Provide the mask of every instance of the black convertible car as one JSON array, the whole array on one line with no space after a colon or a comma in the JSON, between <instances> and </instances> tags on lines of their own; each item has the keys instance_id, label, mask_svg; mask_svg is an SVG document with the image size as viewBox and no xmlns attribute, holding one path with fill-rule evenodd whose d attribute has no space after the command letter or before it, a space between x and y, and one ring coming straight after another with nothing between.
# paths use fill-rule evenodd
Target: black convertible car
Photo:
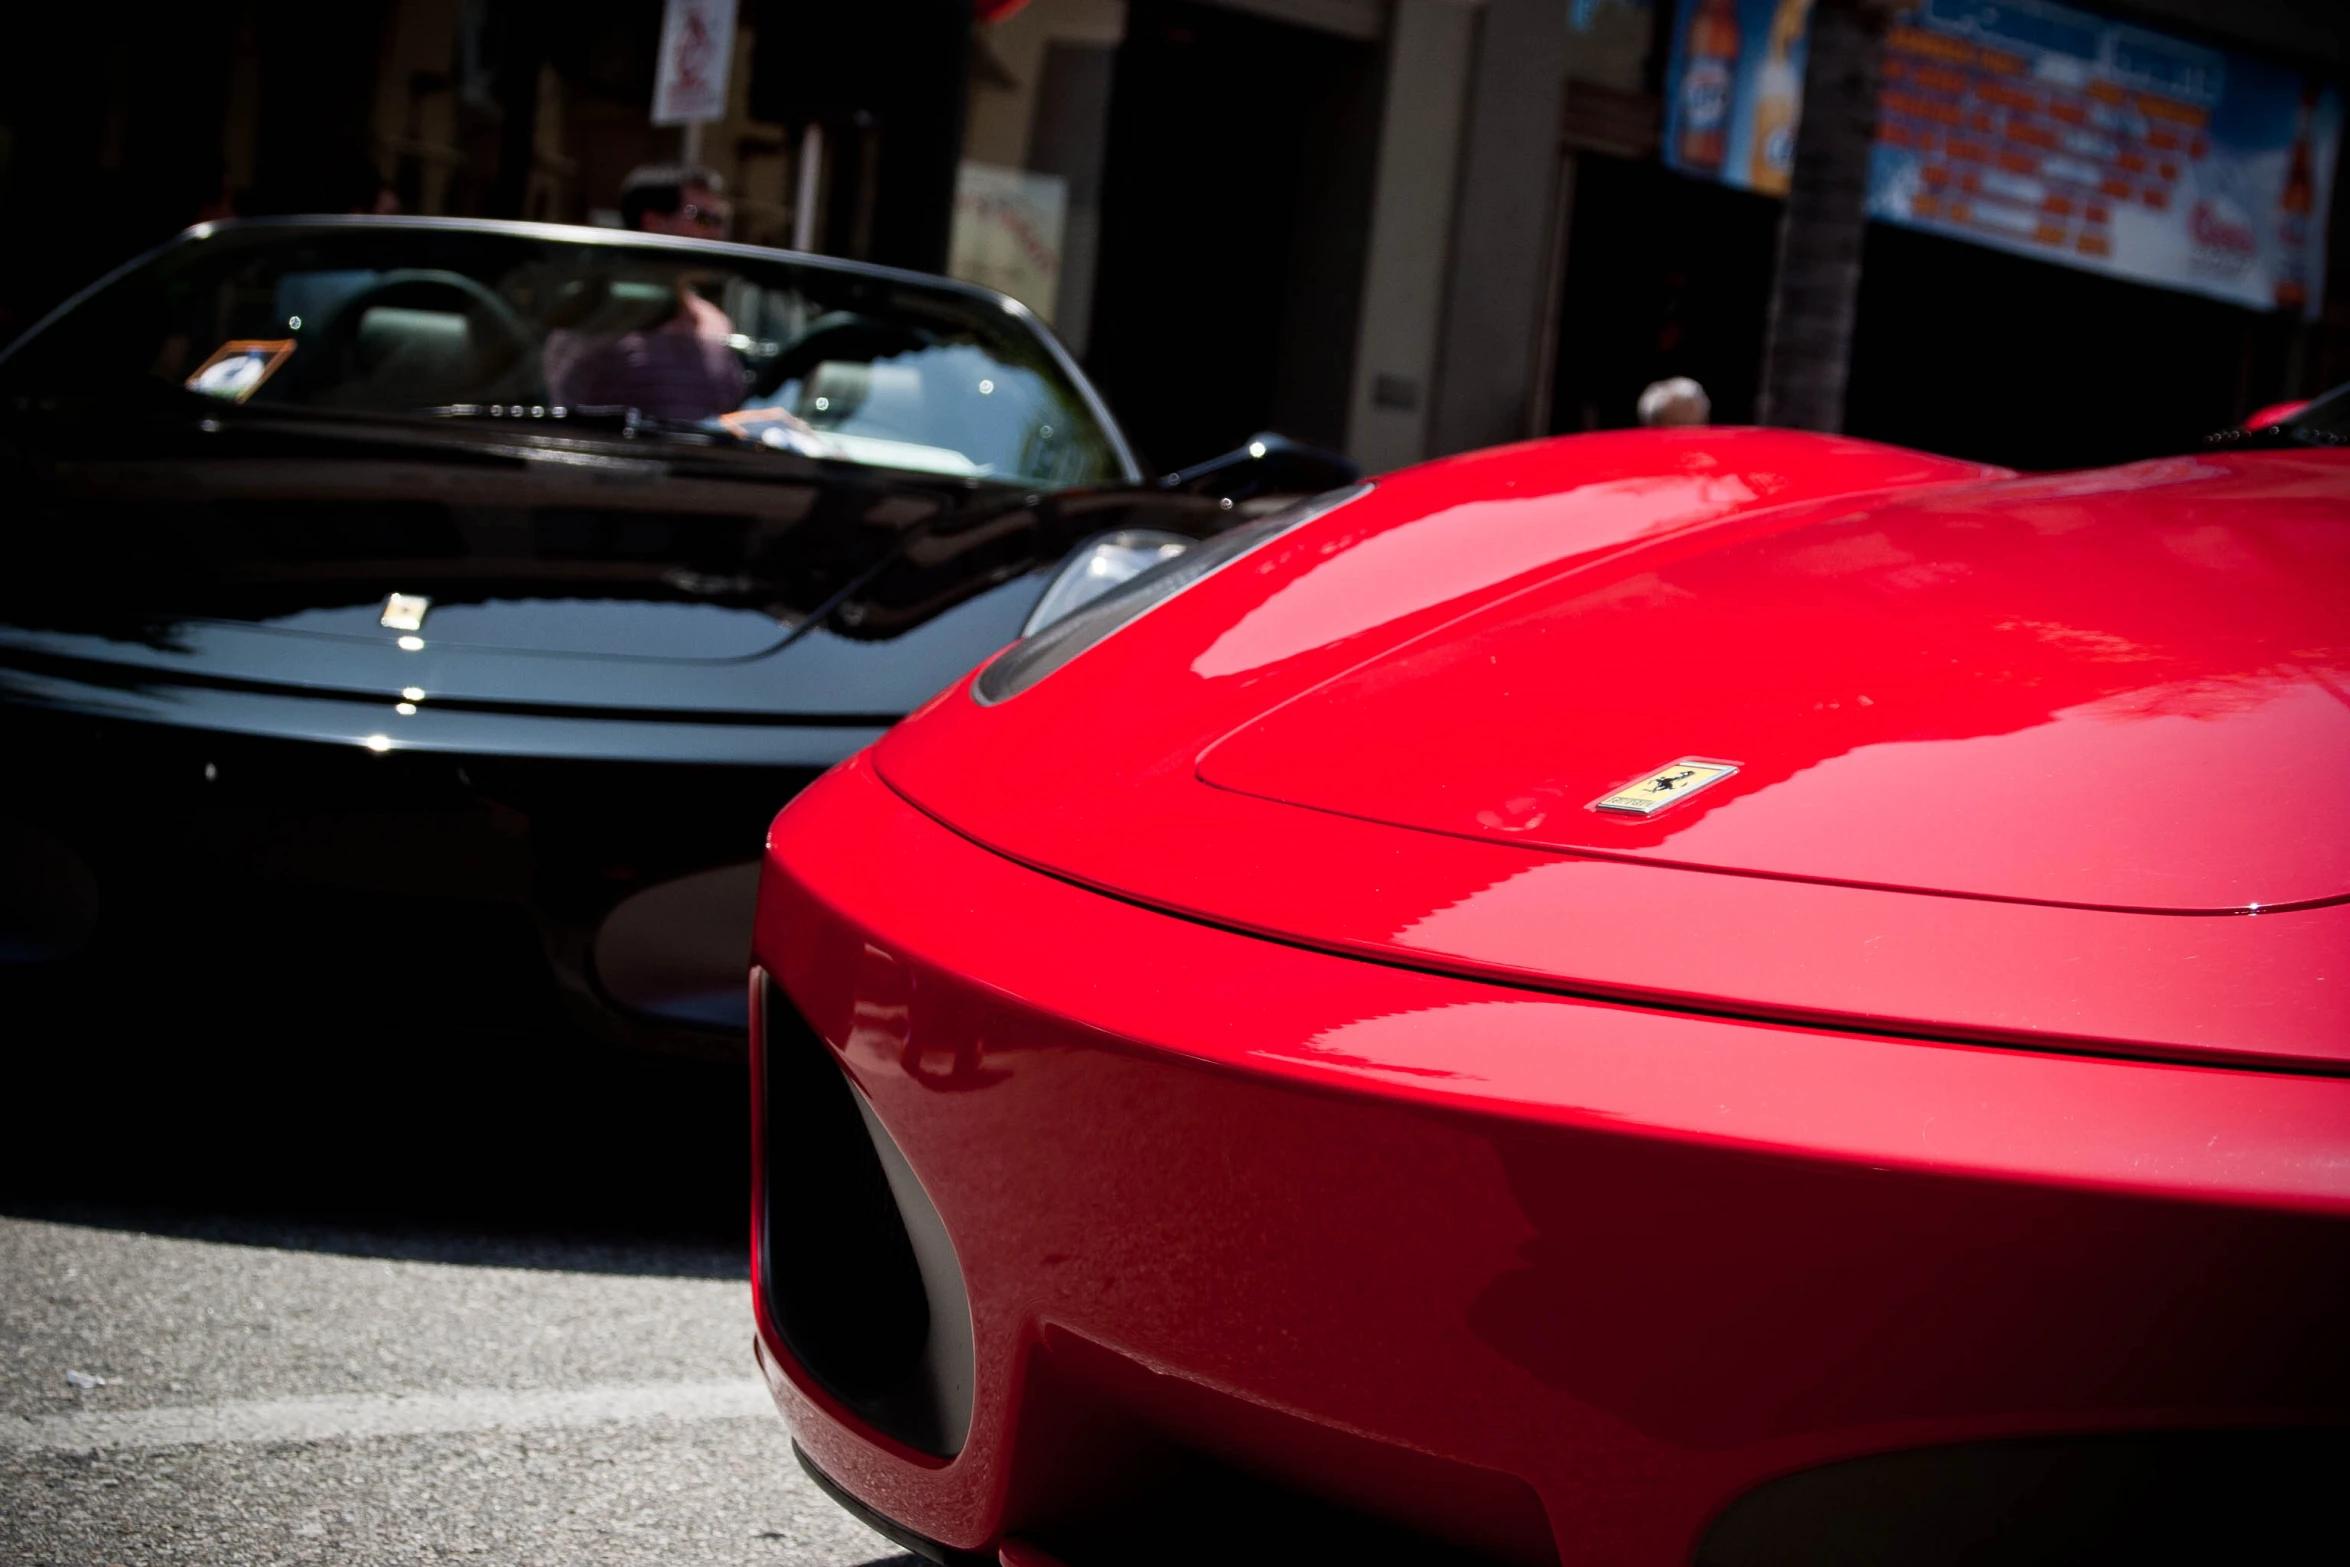
<instances>
[{"instance_id":1,"label":"black convertible car","mask_svg":"<svg viewBox=\"0 0 2350 1567\"><path fill-rule=\"evenodd\" d=\"M739 1024L753 872L763 826L784 798L1010 639L1249 514L1354 477L1344 461L1265 436L1225 458L1152 480L1064 349L1015 301L939 278L734 245L520 223L346 218L200 226L93 287L0 355L0 493L6 501L0 652L0 955L21 962L67 958L142 920L152 932L282 905L331 930L341 908L396 908L422 926L489 906L515 910L583 1016L636 1042L692 1046Z\"/></svg>"}]
</instances>

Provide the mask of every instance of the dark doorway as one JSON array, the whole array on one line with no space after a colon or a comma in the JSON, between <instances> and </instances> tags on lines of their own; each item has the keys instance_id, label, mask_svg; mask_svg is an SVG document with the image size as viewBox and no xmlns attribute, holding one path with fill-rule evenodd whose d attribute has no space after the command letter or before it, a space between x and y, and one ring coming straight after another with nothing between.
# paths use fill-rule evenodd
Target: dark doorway
<instances>
[{"instance_id":1,"label":"dark doorway","mask_svg":"<svg viewBox=\"0 0 2350 1567\"><path fill-rule=\"evenodd\" d=\"M1776 200L1674 175L1656 164L1587 153L1578 155L1553 391L1551 429L1555 434L1633 425L1638 394L1650 382L1668 376L1689 375L1706 388L1717 424L1753 420L1780 209Z\"/></svg>"},{"instance_id":2,"label":"dark doorway","mask_svg":"<svg viewBox=\"0 0 2350 1567\"><path fill-rule=\"evenodd\" d=\"M227 186L220 150L239 24L238 8L218 0L169 7L134 7L117 2L75 7L24 5L0 9L0 229L11 241L0 249L0 344L34 324L47 310L109 269L216 209Z\"/></svg>"},{"instance_id":3,"label":"dark doorway","mask_svg":"<svg viewBox=\"0 0 2350 1567\"><path fill-rule=\"evenodd\" d=\"M1847 406L1846 429L1857 435L2031 470L2094 466L2189 449L2204 435L2227 426L2258 403L2281 396L2291 322L2175 291L2125 283L1964 243L1875 224L1867 241Z\"/></svg>"},{"instance_id":4,"label":"dark doorway","mask_svg":"<svg viewBox=\"0 0 2350 1567\"><path fill-rule=\"evenodd\" d=\"M973 22L969 0L869 0L849 5L812 5L799 0L753 0L741 14L757 36L748 95L752 115L797 130L814 121L826 129L825 195L816 249L926 272L943 272L947 262Z\"/></svg>"},{"instance_id":5,"label":"dark doorway","mask_svg":"<svg viewBox=\"0 0 2350 1567\"><path fill-rule=\"evenodd\" d=\"M1377 139L1378 53L1371 45L1186 0L1135 0L1115 68L1107 146L1100 263L1087 361L1132 437L1151 461L1171 468L1227 450L1264 428L1333 447L1343 440Z\"/></svg>"},{"instance_id":6,"label":"dark doorway","mask_svg":"<svg viewBox=\"0 0 2350 1567\"><path fill-rule=\"evenodd\" d=\"M325 8L293 0L264 0L254 9L259 95L253 187L239 204L243 214L370 212L382 182L377 166L372 122L379 58L389 34L390 6L355 0ZM535 95L539 55L534 45L528 55L527 83ZM511 90L517 72L502 61L501 87ZM525 131L517 159L527 166L528 143ZM514 209L519 213L519 179L516 175ZM509 22L507 34L521 30Z\"/></svg>"}]
</instances>

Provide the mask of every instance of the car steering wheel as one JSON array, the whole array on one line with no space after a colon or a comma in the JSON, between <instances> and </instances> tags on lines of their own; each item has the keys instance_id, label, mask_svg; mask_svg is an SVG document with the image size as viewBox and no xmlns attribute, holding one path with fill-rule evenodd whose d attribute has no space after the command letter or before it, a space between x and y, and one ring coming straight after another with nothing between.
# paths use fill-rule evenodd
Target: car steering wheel
<instances>
[{"instance_id":1,"label":"car steering wheel","mask_svg":"<svg viewBox=\"0 0 2350 1567\"><path fill-rule=\"evenodd\" d=\"M851 312L837 312L821 317L758 372L749 396L753 398L770 397L789 380L803 378L818 365L831 360L869 362L899 354L937 346L939 339L926 331L900 323L886 322Z\"/></svg>"},{"instance_id":2,"label":"car steering wheel","mask_svg":"<svg viewBox=\"0 0 2350 1567\"><path fill-rule=\"evenodd\" d=\"M331 386L348 378L350 360L368 311L379 308L446 308L449 293L460 295L470 329L483 322L493 330L478 345L478 362L492 367L484 382L494 381L509 374L533 344L536 335L527 321L493 290L466 274L436 269L393 270L344 300L320 333L303 382L307 386Z\"/></svg>"}]
</instances>

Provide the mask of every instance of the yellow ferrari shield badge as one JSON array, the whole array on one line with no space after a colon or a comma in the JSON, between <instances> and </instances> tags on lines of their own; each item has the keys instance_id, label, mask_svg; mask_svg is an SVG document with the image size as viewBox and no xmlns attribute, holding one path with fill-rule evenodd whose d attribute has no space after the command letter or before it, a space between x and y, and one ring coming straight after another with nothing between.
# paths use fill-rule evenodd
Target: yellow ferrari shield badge
<instances>
[{"instance_id":1,"label":"yellow ferrari shield badge","mask_svg":"<svg viewBox=\"0 0 2350 1567\"><path fill-rule=\"evenodd\" d=\"M1649 817L1728 777L1738 770L1737 764L1684 758L1653 771L1593 802L1591 809Z\"/></svg>"}]
</instances>

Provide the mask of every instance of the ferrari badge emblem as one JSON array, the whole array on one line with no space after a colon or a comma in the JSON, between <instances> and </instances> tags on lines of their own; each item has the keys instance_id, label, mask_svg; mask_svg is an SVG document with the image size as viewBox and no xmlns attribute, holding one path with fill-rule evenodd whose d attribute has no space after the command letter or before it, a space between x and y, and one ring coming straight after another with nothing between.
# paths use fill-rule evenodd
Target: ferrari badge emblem
<instances>
[{"instance_id":1,"label":"ferrari badge emblem","mask_svg":"<svg viewBox=\"0 0 2350 1567\"><path fill-rule=\"evenodd\" d=\"M419 631L433 601L429 597L393 592L387 596L379 620L381 626L395 631L412 632Z\"/></svg>"},{"instance_id":2,"label":"ferrari badge emblem","mask_svg":"<svg viewBox=\"0 0 2350 1567\"><path fill-rule=\"evenodd\" d=\"M1654 770L1592 803L1594 810L1649 817L1736 773L1736 764L1685 758Z\"/></svg>"}]
</instances>

